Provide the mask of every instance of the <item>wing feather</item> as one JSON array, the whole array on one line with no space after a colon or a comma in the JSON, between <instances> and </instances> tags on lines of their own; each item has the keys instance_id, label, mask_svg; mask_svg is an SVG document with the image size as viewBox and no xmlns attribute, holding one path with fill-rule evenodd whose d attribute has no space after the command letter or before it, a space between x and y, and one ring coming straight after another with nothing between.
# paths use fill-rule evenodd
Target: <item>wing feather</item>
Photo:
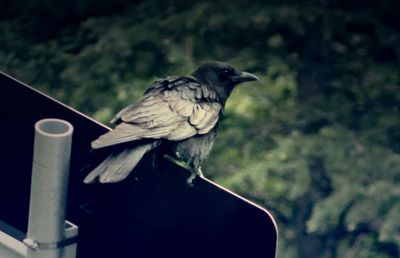
<instances>
[{"instance_id":1,"label":"wing feather","mask_svg":"<svg viewBox=\"0 0 400 258\"><path fill-rule=\"evenodd\" d=\"M166 138L169 140L173 141L177 141L181 140L186 139L193 136L197 134L197 132L196 128L192 126L189 123L185 122L181 122L176 128L170 132Z\"/></svg>"},{"instance_id":2,"label":"wing feather","mask_svg":"<svg viewBox=\"0 0 400 258\"><path fill-rule=\"evenodd\" d=\"M198 129L198 134L203 134L208 133L211 129L215 127L218 122L220 118L221 105L214 103L212 105L208 106L209 110L206 110L206 115L202 117L202 118L195 127Z\"/></svg>"},{"instance_id":3,"label":"wing feather","mask_svg":"<svg viewBox=\"0 0 400 258\"><path fill-rule=\"evenodd\" d=\"M167 79L156 81L152 87L146 91L145 95L137 102L120 111L113 120L120 123L113 130L101 136L96 140L92 142L92 147L96 149L132 141L143 139L167 139L173 141L177 141L189 138L197 134L205 134L211 131L215 127L219 120L223 107L218 101L218 97L217 93L207 88L189 77L168 77Z\"/></svg>"}]
</instances>

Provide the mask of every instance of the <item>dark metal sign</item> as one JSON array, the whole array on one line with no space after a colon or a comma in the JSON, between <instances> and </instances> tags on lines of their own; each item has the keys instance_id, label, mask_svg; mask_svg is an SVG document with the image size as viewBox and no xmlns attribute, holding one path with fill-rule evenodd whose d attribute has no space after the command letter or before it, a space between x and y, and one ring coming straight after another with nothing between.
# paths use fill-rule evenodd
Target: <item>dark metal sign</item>
<instances>
[{"instance_id":1,"label":"dark metal sign","mask_svg":"<svg viewBox=\"0 0 400 258\"><path fill-rule=\"evenodd\" d=\"M127 180L116 184L99 184L85 185L82 180L92 165L99 161L90 152L90 142L109 129L102 125L61 103L0 72L0 87L2 91L2 100L0 104L0 132L2 136L2 149L0 175L0 220L22 232L26 232L28 216L30 183L33 143L33 126L36 121L45 118L60 118L68 121L74 126L67 214L67 219L79 226L77 257L81 258L102 257L275 257L277 240L277 230L274 220L267 211L206 179L196 179L193 186L186 184L189 172L165 159L159 159L159 166L155 169L148 165L152 162L152 153L146 156Z\"/></svg>"}]
</instances>

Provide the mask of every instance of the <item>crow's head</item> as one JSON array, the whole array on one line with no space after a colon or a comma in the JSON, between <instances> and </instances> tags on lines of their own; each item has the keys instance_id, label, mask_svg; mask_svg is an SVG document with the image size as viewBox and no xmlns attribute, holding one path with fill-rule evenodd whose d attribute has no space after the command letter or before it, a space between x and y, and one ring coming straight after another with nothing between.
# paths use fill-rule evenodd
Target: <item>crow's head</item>
<instances>
[{"instance_id":1,"label":"crow's head","mask_svg":"<svg viewBox=\"0 0 400 258\"><path fill-rule=\"evenodd\" d=\"M220 93L221 97L227 98L234 87L235 86L241 83L246 82L259 80L258 77L250 73L244 72L238 70L226 63L214 61L201 64L192 74L194 77L202 83L214 89Z\"/></svg>"}]
</instances>

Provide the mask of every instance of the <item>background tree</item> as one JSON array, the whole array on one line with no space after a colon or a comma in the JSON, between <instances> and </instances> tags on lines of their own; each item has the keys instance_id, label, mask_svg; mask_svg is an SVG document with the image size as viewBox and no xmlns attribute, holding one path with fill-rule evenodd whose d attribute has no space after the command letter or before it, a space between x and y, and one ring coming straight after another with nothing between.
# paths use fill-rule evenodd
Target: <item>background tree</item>
<instances>
[{"instance_id":1,"label":"background tree","mask_svg":"<svg viewBox=\"0 0 400 258\"><path fill-rule=\"evenodd\" d=\"M190 73L195 66L205 60L223 60L261 76L259 85L249 85L235 90L227 105L227 115L214 148L204 170L207 176L261 204L272 211L278 221L280 230L279 257L398 257L400 242L400 201L400 80L399 76L400 52L400 22L394 0L370 1L250 1L131 1L125 0L97 2L93 0L56 2L43 0L19 1L4 1L0 2L0 69L42 90L103 122L107 122L121 108L139 98L151 80L165 75Z\"/></svg>"}]
</instances>

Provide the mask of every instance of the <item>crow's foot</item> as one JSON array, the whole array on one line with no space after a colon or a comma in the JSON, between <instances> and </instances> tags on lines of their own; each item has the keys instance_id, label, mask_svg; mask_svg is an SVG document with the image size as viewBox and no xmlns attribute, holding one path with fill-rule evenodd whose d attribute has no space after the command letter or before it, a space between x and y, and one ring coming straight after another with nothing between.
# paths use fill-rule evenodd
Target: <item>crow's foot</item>
<instances>
[{"instance_id":1,"label":"crow's foot","mask_svg":"<svg viewBox=\"0 0 400 258\"><path fill-rule=\"evenodd\" d=\"M198 177L203 177L203 173L200 167L196 169L192 168L189 164L184 161L180 159L180 154L178 153L176 153L176 157L173 157L167 154L164 155L164 157L175 164L184 168L185 169L190 171L192 173L186 181L189 186L193 186L193 181Z\"/></svg>"}]
</instances>

